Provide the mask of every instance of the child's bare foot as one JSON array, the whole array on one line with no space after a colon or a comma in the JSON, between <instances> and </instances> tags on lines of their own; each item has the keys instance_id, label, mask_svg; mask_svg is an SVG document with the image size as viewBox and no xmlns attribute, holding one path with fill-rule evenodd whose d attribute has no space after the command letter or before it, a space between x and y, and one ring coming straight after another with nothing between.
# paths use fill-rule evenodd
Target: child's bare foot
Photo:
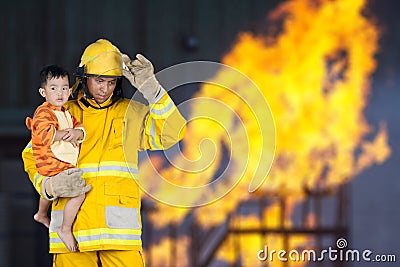
<instances>
[{"instance_id":1,"label":"child's bare foot","mask_svg":"<svg viewBox=\"0 0 400 267\"><path fill-rule=\"evenodd\" d=\"M50 220L47 215L39 214L41 213L35 213L33 217L35 221L36 221L40 223L41 223L48 228L49 228L50 222Z\"/></svg>"},{"instance_id":2,"label":"child's bare foot","mask_svg":"<svg viewBox=\"0 0 400 267\"><path fill-rule=\"evenodd\" d=\"M78 244L76 240L71 231L62 230L62 228L60 228L57 232L59 236L68 249L72 252L77 252L78 250Z\"/></svg>"}]
</instances>

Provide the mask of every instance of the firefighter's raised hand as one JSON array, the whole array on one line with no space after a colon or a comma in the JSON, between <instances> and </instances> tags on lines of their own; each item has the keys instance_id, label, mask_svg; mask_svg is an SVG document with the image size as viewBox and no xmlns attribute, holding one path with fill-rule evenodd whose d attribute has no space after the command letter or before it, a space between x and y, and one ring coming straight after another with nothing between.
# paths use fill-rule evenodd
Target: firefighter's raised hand
<instances>
[{"instance_id":1,"label":"firefighter's raised hand","mask_svg":"<svg viewBox=\"0 0 400 267\"><path fill-rule=\"evenodd\" d=\"M131 60L128 55L122 53L122 59L127 68L123 70L123 74L130 82L133 86L137 88L150 103L156 102L156 99L161 90L161 87L154 75L154 69L152 63L146 58L142 54L137 54L135 59Z\"/></svg>"},{"instance_id":2,"label":"firefighter's raised hand","mask_svg":"<svg viewBox=\"0 0 400 267\"><path fill-rule=\"evenodd\" d=\"M83 171L77 168L72 168L63 171L56 175L51 177L44 178L43 183L45 183L45 190L47 195L54 199L60 197L75 197L87 192L91 190L91 185L86 185L85 181L82 177Z\"/></svg>"}]
</instances>

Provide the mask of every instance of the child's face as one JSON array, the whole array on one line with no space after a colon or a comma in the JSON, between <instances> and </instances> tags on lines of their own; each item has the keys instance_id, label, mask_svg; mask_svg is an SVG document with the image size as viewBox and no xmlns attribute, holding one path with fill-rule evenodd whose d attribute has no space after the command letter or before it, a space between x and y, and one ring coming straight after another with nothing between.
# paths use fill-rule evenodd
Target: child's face
<instances>
[{"instance_id":1,"label":"child's face","mask_svg":"<svg viewBox=\"0 0 400 267\"><path fill-rule=\"evenodd\" d=\"M44 87L39 89L39 93L44 97L45 97L46 101L52 105L58 107L58 109L62 109L61 108L68 100L71 90L69 87L69 83L68 76L63 77L53 78L48 79L46 84Z\"/></svg>"}]
</instances>

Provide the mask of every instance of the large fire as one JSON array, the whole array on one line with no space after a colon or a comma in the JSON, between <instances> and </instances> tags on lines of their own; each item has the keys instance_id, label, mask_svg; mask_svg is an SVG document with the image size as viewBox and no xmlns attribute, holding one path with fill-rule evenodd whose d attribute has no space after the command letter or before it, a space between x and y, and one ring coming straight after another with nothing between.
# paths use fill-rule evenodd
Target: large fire
<instances>
[{"instance_id":1,"label":"large fire","mask_svg":"<svg viewBox=\"0 0 400 267\"><path fill-rule=\"evenodd\" d=\"M370 88L370 77L376 66L374 56L377 51L378 30L374 23L363 15L366 0L322 0L318 1L302 0L283 1L269 16L269 21L281 27L278 35L257 36L250 33L241 33L229 53L222 58L223 63L239 70L256 83L268 101L274 117L276 128L276 141L275 160L267 179L255 193L249 193L248 187L259 163L251 155L259 155L264 148L272 155L271 144L262 144L257 120L251 112L251 108L238 97L249 93L247 84L221 73L216 74L214 80L225 79L222 83L232 85L235 93L209 83L203 85L195 97L216 99L230 108L244 123L248 140L237 140L232 114L223 114L221 125L209 120L196 119L189 123L182 151L185 158L205 167L202 172L185 172L183 168L169 166L162 169L162 158L155 157L141 165L141 174L148 172L155 166L159 168L161 175L176 184L189 187L208 183L214 179L226 155L233 164L248 160L248 165L238 184L219 201L193 209L179 208L157 203L158 209L151 217L154 227L161 228L171 224L181 224L189 212L204 229L224 223L228 215L236 209L239 203L257 195L268 194L290 196L292 208L285 216L289 226L291 211L304 197L304 189L336 188L373 164L382 162L390 155L385 124L376 129L368 124L363 114ZM219 260L231 263L241 257L243 266L260 266L256 256L261 244L260 235L250 235L240 239L243 249L240 256L227 249L228 237L216 255ZM183 257L175 260L176 266L188 266L188 243L186 238L172 241L165 236L158 244L153 244L150 250L157 251L157 257L152 259L152 266L163 266L173 241ZM221 109L199 102L191 107L192 117L201 117L205 109L209 114L214 112L216 117L221 118ZM264 208L271 225L279 212L279 207L272 205ZM230 154L229 142L242 143L244 150ZM243 215L242 224L259 223L260 219L251 215ZM309 241L303 236L298 236L289 246L294 247ZM282 238L275 234L268 242L279 248ZM165 188L154 186L153 190L161 194L174 194ZM228 190L222 184L209 193L212 194L220 190ZM213 140L212 146L202 143L205 139ZM275 131L271 130L260 134L273 135ZM190 198L204 198L204 195L192 196ZM279 261L267 266L279 266Z\"/></svg>"}]
</instances>

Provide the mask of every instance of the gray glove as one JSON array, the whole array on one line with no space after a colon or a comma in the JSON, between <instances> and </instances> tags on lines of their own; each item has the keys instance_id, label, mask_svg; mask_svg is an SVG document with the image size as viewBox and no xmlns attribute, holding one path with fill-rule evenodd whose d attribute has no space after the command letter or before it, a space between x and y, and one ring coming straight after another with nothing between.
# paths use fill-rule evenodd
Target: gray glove
<instances>
[{"instance_id":1,"label":"gray glove","mask_svg":"<svg viewBox=\"0 0 400 267\"><path fill-rule=\"evenodd\" d=\"M91 190L91 185L85 186L85 181L82 177L83 171L78 168L72 168L63 171L56 175L51 177L45 177L43 181L46 193L50 196L54 198L61 197L75 197L83 194Z\"/></svg>"},{"instance_id":2,"label":"gray glove","mask_svg":"<svg viewBox=\"0 0 400 267\"><path fill-rule=\"evenodd\" d=\"M154 75L154 69L152 63L141 54L137 54L135 60L131 60L128 55L122 53L122 59L128 69L123 68L123 75L129 80L132 85L137 88L150 103L155 103L157 97L161 90L161 86L157 80Z\"/></svg>"}]
</instances>

